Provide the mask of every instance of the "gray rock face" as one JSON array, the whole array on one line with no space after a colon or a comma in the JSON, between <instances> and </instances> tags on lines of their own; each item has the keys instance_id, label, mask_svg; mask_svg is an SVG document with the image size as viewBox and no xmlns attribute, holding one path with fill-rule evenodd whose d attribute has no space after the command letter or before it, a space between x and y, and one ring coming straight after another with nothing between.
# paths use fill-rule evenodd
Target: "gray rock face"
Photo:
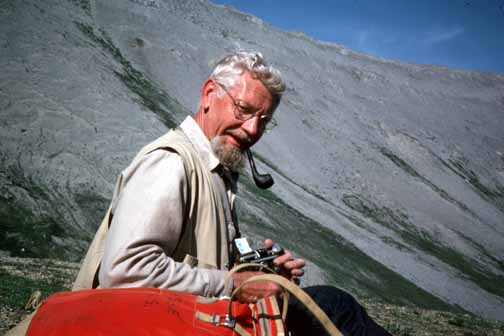
<instances>
[{"instance_id":1,"label":"gray rock face","mask_svg":"<svg viewBox=\"0 0 504 336\"><path fill-rule=\"evenodd\" d=\"M282 32L252 16L201 0L173 1L76 0L24 1L6 0L0 7L0 235L1 249L16 255L57 256L75 261L81 258L107 207L117 173L126 166L137 150L196 110L200 87L214 64L224 53L239 48L259 50L283 73L289 88L276 115L279 127L254 148L260 170L272 172L277 182L269 192L256 189L247 176L242 177L240 209L244 233L258 241L270 236L311 262L306 284L325 282L343 287L353 293L434 308L464 309L486 317L504 320L504 138L504 76L395 62L367 56L334 44L320 43L300 34Z\"/></svg>"}]
</instances>

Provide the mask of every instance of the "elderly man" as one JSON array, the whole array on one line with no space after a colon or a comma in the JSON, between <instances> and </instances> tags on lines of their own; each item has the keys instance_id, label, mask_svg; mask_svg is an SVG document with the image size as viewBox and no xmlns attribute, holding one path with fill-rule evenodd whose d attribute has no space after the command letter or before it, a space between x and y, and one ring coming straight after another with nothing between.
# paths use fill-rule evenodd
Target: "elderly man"
<instances>
[{"instance_id":1,"label":"elderly man","mask_svg":"<svg viewBox=\"0 0 504 336\"><path fill-rule=\"evenodd\" d=\"M242 164L243 151L255 144L272 123L273 113L285 88L278 71L267 65L259 53L237 52L220 61L202 88L199 107L194 119L188 116L180 126L145 147L119 177L110 209L91 246L73 289L100 287L157 287L207 296L218 296L229 292L233 288L225 288L224 280L229 269L234 263L233 241L239 234L234 206L237 174ZM358 334L367 331L377 334L386 333L370 319L352 297L341 291L328 287L317 287L308 290L322 305L334 322L346 333ZM278 294L279 289L275 283L259 282L245 286L239 297L241 302L255 302L258 298ZM287 251L273 262L282 269L282 274L289 279L303 275L304 260L295 258ZM304 329L312 319L293 300L289 314L294 334L315 334ZM235 289L246 279L258 273L249 271L232 274L232 285ZM264 246L271 247L272 241L267 239Z\"/></svg>"}]
</instances>

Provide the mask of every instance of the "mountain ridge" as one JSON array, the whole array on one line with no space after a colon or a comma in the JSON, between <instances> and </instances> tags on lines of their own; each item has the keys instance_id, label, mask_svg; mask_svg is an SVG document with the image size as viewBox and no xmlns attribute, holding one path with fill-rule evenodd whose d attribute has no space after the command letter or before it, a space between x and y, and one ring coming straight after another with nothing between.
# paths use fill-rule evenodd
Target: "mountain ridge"
<instances>
[{"instance_id":1,"label":"mountain ridge","mask_svg":"<svg viewBox=\"0 0 504 336\"><path fill-rule=\"evenodd\" d=\"M470 72L380 59L292 33L285 33L251 16L203 1L120 1L54 0L43 3L6 1L0 16L2 50L0 99L1 159L1 226L7 229L0 241L13 255L56 254L62 247L64 259L80 259L108 204L115 178L141 146L160 135L195 110L201 84L219 56L238 47L260 50L284 75L289 88L277 113L279 127L254 148L260 169L273 172L277 182L269 194L260 194L246 179L241 177L243 230L259 241L266 233L274 233L285 246L295 245L294 252L308 257L315 277L309 283L327 281L356 293L374 295L395 300L458 306L486 317L503 318L504 294L497 284L504 278L504 249L500 246L504 235L504 170L503 145L504 75ZM311 239L327 244L308 252L298 239L312 229ZM418 294L407 298L393 291L394 283ZM34 226L55 245L44 245L42 239L31 231ZM335 260L346 260L341 266L326 263L323 252ZM377 263L393 273L381 274L372 264ZM281 214L287 214L293 223L285 222ZM354 268L359 274L348 274Z\"/></svg>"}]
</instances>

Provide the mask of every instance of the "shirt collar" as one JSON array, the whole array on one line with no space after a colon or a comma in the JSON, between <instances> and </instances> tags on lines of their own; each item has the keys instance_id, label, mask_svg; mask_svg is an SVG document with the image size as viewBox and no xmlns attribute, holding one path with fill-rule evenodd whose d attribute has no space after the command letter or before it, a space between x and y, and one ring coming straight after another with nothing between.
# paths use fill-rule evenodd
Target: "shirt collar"
<instances>
[{"instance_id":1,"label":"shirt collar","mask_svg":"<svg viewBox=\"0 0 504 336\"><path fill-rule=\"evenodd\" d=\"M201 129L194 119L189 115L179 126L189 139L192 144L196 149L202 159L207 165L210 171L214 171L220 164L219 160L214 154L209 141L206 136Z\"/></svg>"}]
</instances>

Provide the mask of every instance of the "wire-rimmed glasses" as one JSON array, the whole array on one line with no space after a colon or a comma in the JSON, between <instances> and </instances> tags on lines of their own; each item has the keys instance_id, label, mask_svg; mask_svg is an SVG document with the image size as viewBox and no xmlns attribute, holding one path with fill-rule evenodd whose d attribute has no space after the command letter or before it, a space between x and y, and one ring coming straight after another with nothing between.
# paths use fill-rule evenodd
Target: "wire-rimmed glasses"
<instances>
[{"instance_id":1,"label":"wire-rimmed glasses","mask_svg":"<svg viewBox=\"0 0 504 336\"><path fill-rule=\"evenodd\" d=\"M235 118L240 120L245 121L249 120L257 116L259 119L259 127L266 132L270 131L277 126L277 122L272 115L268 115L260 114L260 111L255 111L249 106L244 102L235 99L228 91L223 85L215 81L229 97L232 101L234 106L234 112Z\"/></svg>"}]
</instances>

